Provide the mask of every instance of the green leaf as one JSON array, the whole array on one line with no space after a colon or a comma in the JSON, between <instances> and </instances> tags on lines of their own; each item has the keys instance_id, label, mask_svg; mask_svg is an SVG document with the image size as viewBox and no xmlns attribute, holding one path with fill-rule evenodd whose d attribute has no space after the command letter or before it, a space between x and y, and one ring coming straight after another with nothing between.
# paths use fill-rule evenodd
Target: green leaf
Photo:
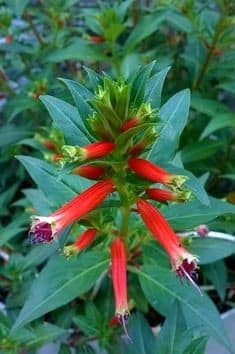
<instances>
[{"instance_id":1,"label":"green leaf","mask_svg":"<svg viewBox=\"0 0 235 354\"><path fill-rule=\"evenodd\" d=\"M217 114L209 123L203 131L200 137L200 139L202 139L220 129L230 127L235 127L235 114L229 113L226 113L222 114Z\"/></svg>"},{"instance_id":2,"label":"green leaf","mask_svg":"<svg viewBox=\"0 0 235 354\"><path fill-rule=\"evenodd\" d=\"M145 100L148 101L148 99L151 103L152 108L159 108L159 107L161 103L161 94L164 82L167 74L170 69L170 65L166 68L165 68L150 78L147 83L146 88Z\"/></svg>"},{"instance_id":3,"label":"green leaf","mask_svg":"<svg viewBox=\"0 0 235 354\"><path fill-rule=\"evenodd\" d=\"M37 326L34 330L31 331L32 337L32 338L25 343L28 348L32 348L42 346L43 344L51 342L58 338L65 335L67 330L46 322L41 325Z\"/></svg>"},{"instance_id":4,"label":"green leaf","mask_svg":"<svg viewBox=\"0 0 235 354\"><path fill-rule=\"evenodd\" d=\"M87 335L90 336L95 336L99 337L99 335L102 335L102 331L104 330L104 326L106 326L106 324L104 321L103 317L96 307L95 304L89 301L86 301L85 308L85 315L78 315L73 318L74 323Z\"/></svg>"},{"instance_id":5,"label":"green leaf","mask_svg":"<svg viewBox=\"0 0 235 354\"><path fill-rule=\"evenodd\" d=\"M87 117L91 114L92 110L90 106L87 102L87 100L93 98L93 95L86 87L75 81L67 79L59 78L62 82L64 82L70 91L75 103L79 113L85 124Z\"/></svg>"},{"instance_id":6,"label":"green leaf","mask_svg":"<svg viewBox=\"0 0 235 354\"><path fill-rule=\"evenodd\" d=\"M125 343L122 338L120 341L118 350L114 353L126 354L124 353L133 354L156 354L155 347L156 340L153 334L149 325L145 319L143 315L138 312L131 316L128 322L128 332L133 342L131 345L129 342Z\"/></svg>"},{"instance_id":7,"label":"green leaf","mask_svg":"<svg viewBox=\"0 0 235 354\"><path fill-rule=\"evenodd\" d=\"M152 60L152 62L144 66L141 66L140 68L135 75L134 79L132 83L131 92L131 102L132 104L137 106L142 103L145 94L146 84L147 81L156 62Z\"/></svg>"},{"instance_id":8,"label":"green leaf","mask_svg":"<svg viewBox=\"0 0 235 354\"><path fill-rule=\"evenodd\" d=\"M145 38L149 36L153 33L159 29L159 25L163 22L166 16L164 11L159 11L157 12L153 12L153 13L149 15L143 16L140 20L135 26L133 30L127 39L125 43L124 49L125 51L129 51L133 50L134 47Z\"/></svg>"},{"instance_id":9,"label":"green leaf","mask_svg":"<svg viewBox=\"0 0 235 354\"><path fill-rule=\"evenodd\" d=\"M23 127L18 126L18 127L12 124L10 125L6 125L0 128L0 147L6 146L17 143L24 139L33 135L33 131L29 131Z\"/></svg>"},{"instance_id":10,"label":"green leaf","mask_svg":"<svg viewBox=\"0 0 235 354\"><path fill-rule=\"evenodd\" d=\"M202 204L197 200L190 202L182 204L176 204L167 206L162 208L161 211L167 219L175 229L180 230L190 229L201 224L206 223L214 219L219 216L231 213L234 214L235 212L235 206L226 202L211 197L209 199L210 203L209 207Z\"/></svg>"},{"instance_id":11,"label":"green leaf","mask_svg":"<svg viewBox=\"0 0 235 354\"><path fill-rule=\"evenodd\" d=\"M84 65L84 69L87 73L91 87L94 89L98 88L97 87L97 85L99 85L103 79L102 78L99 74L90 68L89 68L85 66Z\"/></svg>"},{"instance_id":12,"label":"green leaf","mask_svg":"<svg viewBox=\"0 0 235 354\"><path fill-rule=\"evenodd\" d=\"M208 340L207 336L201 336L201 337L194 339L184 351L183 354L200 354L205 353L206 345Z\"/></svg>"},{"instance_id":13,"label":"green leaf","mask_svg":"<svg viewBox=\"0 0 235 354\"><path fill-rule=\"evenodd\" d=\"M228 81L220 84L217 86L223 90L227 91L234 95L235 95L235 84L233 79L232 81Z\"/></svg>"},{"instance_id":14,"label":"green leaf","mask_svg":"<svg viewBox=\"0 0 235 354\"><path fill-rule=\"evenodd\" d=\"M200 264L206 264L220 260L231 255L235 252L235 242L209 237L203 239L199 238L193 238L192 242L187 247L187 248L192 254L196 254L199 256L199 260Z\"/></svg>"},{"instance_id":15,"label":"green leaf","mask_svg":"<svg viewBox=\"0 0 235 354\"><path fill-rule=\"evenodd\" d=\"M132 75L133 73L137 71L138 67L140 67L142 64L141 59L139 54L135 53L128 53L123 59L121 65L121 71L122 77L126 79Z\"/></svg>"},{"instance_id":16,"label":"green leaf","mask_svg":"<svg viewBox=\"0 0 235 354\"><path fill-rule=\"evenodd\" d=\"M167 22L175 28L181 31L188 33L192 32L193 27L189 19L185 16L180 13L178 13L174 11L170 11L167 15Z\"/></svg>"},{"instance_id":17,"label":"green leaf","mask_svg":"<svg viewBox=\"0 0 235 354\"><path fill-rule=\"evenodd\" d=\"M182 354L182 348L180 344L182 336L182 334L186 329L186 325L183 314L177 301L174 301L172 305L169 310L168 314L164 323L157 338L156 353L167 354ZM189 336L188 341L192 340Z\"/></svg>"},{"instance_id":18,"label":"green leaf","mask_svg":"<svg viewBox=\"0 0 235 354\"><path fill-rule=\"evenodd\" d=\"M183 150L181 152L182 160L184 164L202 160L214 155L224 144L223 141L212 141L208 139L199 142L198 141L189 145L184 146Z\"/></svg>"},{"instance_id":19,"label":"green leaf","mask_svg":"<svg viewBox=\"0 0 235 354\"><path fill-rule=\"evenodd\" d=\"M202 268L203 272L203 273L208 280L214 285L219 295L221 300L224 301L226 293L227 279L227 270L224 261L220 260L218 261L207 265ZM235 251L235 244L234 246L234 253Z\"/></svg>"},{"instance_id":20,"label":"green leaf","mask_svg":"<svg viewBox=\"0 0 235 354\"><path fill-rule=\"evenodd\" d=\"M58 178L57 171L55 167L46 162L39 159L27 156L17 156L18 160L22 163L32 178L44 194L49 201L50 199L54 207L62 204L75 196L79 192L80 192L86 187L90 185L90 182L88 182L84 179L80 178L77 176L65 175L59 179Z\"/></svg>"},{"instance_id":21,"label":"green leaf","mask_svg":"<svg viewBox=\"0 0 235 354\"><path fill-rule=\"evenodd\" d=\"M25 189L21 191L25 194L25 195L27 199L32 205L32 206L37 212L38 213L42 215L46 215L49 214L53 210L54 202L53 200L48 199L45 195L41 190L37 189L29 188L31 189Z\"/></svg>"},{"instance_id":22,"label":"green leaf","mask_svg":"<svg viewBox=\"0 0 235 354\"><path fill-rule=\"evenodd\" d=\"M1 233L0 242L0 247L3 245L7 244L11 239L21 233L26 229L24 225L25 225L25 217L21 216L17 217L19 218L13 219L13 221L9 223L8 224L8 225L1 228L0 229L0 235Z\"/></svg>"},{"instance_id":23,"label":"green leaf","mask_svg":"<svg viewBox=\"0 0 235 354\"><path fill-rule=\"evenodd\" d=\"M234 181L235 181L235 174L223 174L225 175L221 175L221 177L230 179Z\"/></svg>"},{"instance_id":24,"label":"green leaf","mask_svg":"<svg viewBox=\"0 0 235 354\"><path fill-rule=\"evenodd\" d=\"M204 98L204 96L200 96L199 94L192 94L191 101L191 108L192 108L198 112L202 113L209 116L213 117L218 114L226 113L230 113L228 107L224 104L216 100L215 100Z\"/></svg>"},{"instance_id":25,"label":"green leaf","mask_svg":"<svg viewBox=\"0 0 235 354\"><path fill-rule=\"evenodd\" d=\"M103 48L80 38L79 38L75 40L74 39L73 43L68 46L64 48L54 50L44 58L46 62L54 62L52 63L62 62L66 60L74 59L88 62L101 61L107 62L107 57L105 56L103 52Z\"/></svg>"},{"instance_id":26,"label":"green leaf","mask_svg":"<svg viewBox=\"0 0 235 354\"><path fill-rule=\"evenodd\" d=\"M56 125L61 129L65 136L67 144L78 145L86 145L90 142L86 135L86 129L84 123L79 114L77 109L75 107L64 101L55 97L47 95L42 95L44 96L40 96L41 101L44 103L51 117Z\"/></svg>"},{"instance_id":27,"label":"green leaf","mask_svg":"<svg viewBox=\"0 0 235 354\"><path fill-rule=\"evenodd\" d=\"M24 258L23 269L29 269L31 268L39 265L46 261L51 255L55 254L59 247L60 247L60 243L58 242L54 242L50 244L40 244L32 248Z\"/></svg>"},{"instance_id":28,"label":"green leaf","mask_svg":"<svg viewBox=\"0 0 235 354\"><path fill-rule=\"evenodd\" d=\"M179 143L179 139L182 132L186 124L188 116L189 111L190 97L190 91L187 89L176 94L167 101L161 108L159 112L159 115L163 124L159 137L156 141L149 153L147 158L154 162L165 161L169 162L169 160L173 158Z\"/></svg>"},{"instance_id":29,"label":"green leaf","mask_svg":"<svg viewBox=\"0 0 235 354\"><path fill-rule=\"evenodd\" d=\"M77 258L65 259L61 256L57 255L51 259L47 265L33 283L29 293L30 294L13 327L12 331L17 329L51 311L65 304L89 290L97 279L108 266L109 260L106 255L92 251L81 255Z\"/></svg>"},{"instance_id":30,"label":"green leaf","mask_svg":"<svg viewBox=\"0 0 235 354\"><path fill-rule=\"evenodd\" d=\"M17 17L21 17L27 4L29 3L29 0L8 0L7 3L7 4L12 10Z\"/></svg>"},{"instance_id":31,"label":"green leaf","mask_svg":"<svg viewBox=\"0 0 235 354\"><path fill-rule=\"evenodd\" d=\"M10 202L11 202L14 197L16 192L17 192L19 185L19 183L14 183L16 184L12 184L10 187L0 194L0 206L1 210L2 210L7 207Z\"/></svg>"},{"instance_id":32,"label":"green leaf","mask_svg":"<svg viewBox=\"0 0 235 354\"><path fill-rule=\"evenodd\" d=\"M215 338L230 350L230 344L225 332L218 312L215 306L207 295L200 296L195 288L184 283L181 284L174 273L167 269L159 267L157 263L155 265L145 266L140 269L132 268L132 269L139 277L142 288L149 302L156 310L164 315L169 311L169 307L175 299L180 303L186 322L191 324L189 326L197 326L204 327L205 332L209 335Z\"/></svg>"},{"instance_id":33,"label":"green leaf","mask_svg":"<svg viewBox=\"0 0 235 354\"><path fill-rule=\"evenodd\" d=\"M158 265L164 267L169 267L169 258L168 256L162 247L155 241L157 240L152 240L143 245L143 260L144 264L155 264L157 258Z\"/></svg>"}]
</instances>

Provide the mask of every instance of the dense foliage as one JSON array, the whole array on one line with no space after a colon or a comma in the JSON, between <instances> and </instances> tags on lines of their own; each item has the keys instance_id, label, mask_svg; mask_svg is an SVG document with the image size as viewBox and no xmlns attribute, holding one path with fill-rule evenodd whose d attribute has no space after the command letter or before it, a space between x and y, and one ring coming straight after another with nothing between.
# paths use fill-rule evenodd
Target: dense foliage
<instances>
[{"instance_id":1,"label":"dense foliage","mask_svg":"<svg viewBox=\"0 0 235 354\"><path fill-rule=\"evenodd\" d=\"M205 353L208 339L213 338L232 353L232 347L219 315L234 306L235 205L234 105L235 83L235 9L234 2L227 0L140 1L130 0L100 3L86 9L83 3L76 0L23 1L0 1L0 167L1 236L0 241L0 353L35 353L42 345L55 341L58 345L57 353L100 353L105 350L109 353L177 353L182 354Z\"/></svg>"}]
</instances>

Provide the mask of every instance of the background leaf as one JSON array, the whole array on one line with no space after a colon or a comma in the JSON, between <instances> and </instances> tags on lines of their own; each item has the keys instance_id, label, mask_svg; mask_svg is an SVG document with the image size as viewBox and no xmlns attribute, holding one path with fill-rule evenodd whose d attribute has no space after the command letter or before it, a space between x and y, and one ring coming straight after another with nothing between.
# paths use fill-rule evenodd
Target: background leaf
<instances>
[{"instance_id":1,"label":"background leaf","mask_svg":"<svg viewBox=\"0 0 235 354\"><path fill-rule=\"evenodd\" d=\"M32 157L24 156L17 156L18 160L22 163L32 178L41 190L53 204L53 205L57 206L64 203L75 196L79 192L80 192L90 184L90 182L77 176L73 176L67 175L59 179L58 177L58 173L55 167L44 161ZM44 182L47 181L47 183Z\"/></svg>"},{"instance_id":2,"label":"background leaf","mask_svg":"<svg viewBox=\"0 0 235 354\"><path fill-rule=\"evenodd\" d=\"M186 322L191 326L203 326L206 333L222 343L230 351L230 345L215 305L211 301L207 295L200 296L196 290L196 289L186 284L180 284L175 274L170 271L155 264L155 265L144 266L140 269L133 270L138 274L142 288L148 300L153 307L162 314L166 315L170 305L172 304L175 299L181 304Z\"/></svg>"},{"instance_id":3,"label":"background leaf","mask_svg":"<svg viewBox=\"0 0 235 354\"><path fill-rule=\"evenodd\" d=\"M30 290L29 296L14 325L13 331L19 328L41 316L67 303L90 289L91 287L97 279L108 266L108 262L107 255L96 253L93 251L79 256L78 258L66 259L59 255L52 257L47 265L40 274L34 281Z\"/></svg>"},{"instance_id":4,"label":"background leaf","mask_svg":"<svg viewBox=\"0 0 235 354\"><path fill-rule=\"evenodd\" d=\"M159 115L163 125L160 131L160 135L153 146L148 155L148 159L154 162L160 162L165 161L169 162L173 158L179 143L179 139L182 132L186 124L188 116L189 111L190 99L190 91L187 89L177 93L172 97L163 105L159 111Z\"/></svg>"},{"instance_id":5,"label":"background leaf","mask_svg":"<svg viewBox=\"0 0 235 354\"><path fill-rule=\"evenodd\" d=\"M175 229L180 230L190 229L198 225L209 222L219 216L231 213L235 214L235 206L233 205L215 198L209 197L210 205L206 206L202 204L197 200L192 201L184 204L176 204L167 206L162 208L161 211L163 214Z\"/></svg>"},{"instance_id":6,"label":"background leaf","mask_svg":"<svg viewBox=\"0 0 235 354\"><path fill-rule=\"evenodd\" d=\"M224 301L226 292L227 280L227 270L225 264L223 260L218 260L220 261L214 262L203 267L202 269L205 276L215 287L219 295L221 300ZM234 253L235 251L235 247L233 247L234 249Z\"/></svg>"}]
</instances>

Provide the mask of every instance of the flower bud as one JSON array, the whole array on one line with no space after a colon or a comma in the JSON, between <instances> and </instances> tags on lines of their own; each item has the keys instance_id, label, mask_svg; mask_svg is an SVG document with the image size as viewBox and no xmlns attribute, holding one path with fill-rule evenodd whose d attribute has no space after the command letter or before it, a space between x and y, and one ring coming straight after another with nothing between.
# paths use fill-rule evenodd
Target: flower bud
<instances>
[{"instance_id":1,"label":"flower bud","mask_svg":"<svg viewBox=\"0 0 235 354\"><path fill-rule=\"evenodd\" d=\"M93 179L96 180L103 176L105 174L105 170L103 167L87 165L83 165L76 168L72 171L72 173L89 179Z\"/></svg>"},{"instance_id":2,"label":"flower bud","mask_svg":"<svg viewBox=\"0 0 235 354\"><path fill-rule=\"evenodd\" d=\"M190 199L191 195L191 192L189 191L180 191L182 192L177 191L165 190L157 188L147 188L146 191L147 196L152 199L161 202L174 201L179 202L183 202Z\"/></svg>"},{"instance_id":3,"label":"flower bud","mask_svg":"<svg viewBox=\"0 0 235 354\"><path fill-rule=\"evenodd\" d=\"M124 132L138 125L138 121L136 117L133 117L131 118L125 122L123 124L120 129L122 133L123 132Z\"/></svg>"},{"instance_id":4,"label":"flower bud","mask_svg":"<svg viewBox=\"0 0 235 354\"><path fill-rule=\"evenodd\" d=\"M135 156L137 156L144 152L146 148L147 148L153 144L156 140L158 136L158 133L157 133L155 128L152 127L147 129L143 136L136 144L132 146L129 150L130 155Z\"/></svg>"},{"instance_id":5,"label":"flower bud","mask_svg":"<svg viewBox=\"0 0 235 354\"><path fill-rule=\"evenodd\" d=\"M199 225L196 229L196 233L197 231L198 236L202 237L206 237L208 235L209 231L209 229L207 225L201 224L203 225Z\"/></svg>"},{"instance_id":6,"label":"flower bud","mask_svg":"<svg viewBox=\"0 0 235 354\"><path fill-rule=\"evenodd\" d=\"M88 247L93 241L97 233L97 229L95 228L90 228L85 231L78 237L74 243L74 244L64 247L63 252L64 256L67 258L77 254Z\"/></svg>"}]
</instances>

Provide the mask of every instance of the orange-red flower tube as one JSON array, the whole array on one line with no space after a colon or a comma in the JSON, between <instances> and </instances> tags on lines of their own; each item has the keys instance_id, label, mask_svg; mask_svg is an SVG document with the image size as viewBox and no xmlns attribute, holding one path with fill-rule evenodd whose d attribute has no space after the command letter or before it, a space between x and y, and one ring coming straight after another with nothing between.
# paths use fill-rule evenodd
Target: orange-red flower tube
<instances>
[{"instance_id":1,"label":"orange-red flower tube","mask_svg":"<svg viewBox=\"0 0 235 354\"><path fill-rule=\"evenodd\" d=\"M123 241L122 241L120 237L116 237L114 241L112 242L111 247L111 268L113 287L114 291L115 303L115 316L118 320L123 326L126 334L128 335L126 329L126 323L129 313L128 309L127 294L127 265L125 245Z\"/></svg>"},{"instance_id":2,"label":"orange-red flower tube","mask_svg":"<svg viewBox=\"0 0 235 354\"><path fill-rule=\"evenodd\" d=\"M191 254L182 246L180 242L180 238L175 234L168 223L158 210L151 204L143 199L139 198L137 202L137 208L140 214L142 219L147 227L158 242L159 242L169 255L172 267L179 277L183 277L189 280L196 286L197 276L197 258Z\"/></svg>"},{"instance_id":3,"label":"orange-red flower tube","mask_svg":"<svg viewBox=\"0 0 235 354\"><path fill-rule=\"evenodd\" d=\"M66 257L69 257L73 255L77 254L88 247L93 241L97 233L97 229L95 228L90 228L86 230L76 239L76 240L73 244L68 246L64 247L63 252Z\"/></svg>"},{"instance_id":4,"label":"orange-red flower tube","mask_svg":"<svg viewBox=\"0 0 235 354\"><path fill-rule=\"evenodd\" d=\"M92 143L87 145L83 147L75 146L64 145L62 148L64 154L75 161L77 160L82 161L87 159L100 158L104 157L112 152L115 148L115 144L111 142L107 141L99 141L101 142Z\"/></svg>"},{"instance_id":5,"label":"orange-red flower tube","mask_svg":"<svg viewBox=\"0 0 235 354\"><path fill-rule=\"evenodd\" d=\"M47 243L53 241L56 236L66 227L82 217L95 208L113 191L114 187L112 180L103 180L105 181L98 182L81 193L50 215L46 217L42 216L34 216L33 221L31 228L29 232L29 236L31 243Z\"/></svg>"},{"instance_id":6,"label":"orange-red flower tube","mask_svg":"<svg viewBox=\"0 0 235 354\"><path fill-rule=\"evenodd\" d=\"M94 180L98 179L104 175L105 171L106 170L102 167L98 166L87 165L83 165L83 166L76 167L73 171L73 173L86 178L90 179L94 179Z\"/></svg>"},{"instance_id":7,"label":"orange-red flower tube","mask_svg":"<svg viewBox=\"0 0 235 354\"><path fill-rule=\"evenodd\" d=\"M171 184L175 185L180 186L185 182L186 178L187 177L183 176L175 175L154 164L151 162L144 159L138 158L130 158L128 161L128 165L130 169L134 171L136 174L145 179L154 182L165 184Z\"/></svg>"}]
</instances>

